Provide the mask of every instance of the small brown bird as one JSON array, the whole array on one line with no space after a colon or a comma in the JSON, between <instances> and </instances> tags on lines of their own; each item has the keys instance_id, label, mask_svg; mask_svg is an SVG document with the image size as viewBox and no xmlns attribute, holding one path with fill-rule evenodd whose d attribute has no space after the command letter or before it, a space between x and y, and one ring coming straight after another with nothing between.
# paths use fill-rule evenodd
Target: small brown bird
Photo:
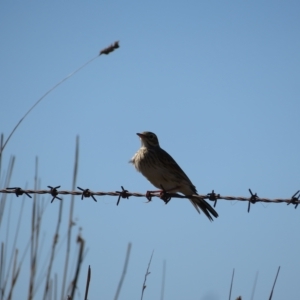
<instances>
[{"instance_id":1,"label":"small brown bird","mask_svg":"<svg viewBox=\"0 0 300 300\"><path fill-rule=\"evenodd\" d=\"M144 132L142 133L137 133L141 140L141 147L130 161L135 167L141 173L156 187L160 189L163 187L165 191L174 193L178 192L190 197L188 198L199 213L200 213L199 207L211 221L213 220L212 216L218 217L217 213L205 200L198 197L194 197L191 195L198 195L195 187L185 173L171 156L164 150L160 146L157 136L151 132Z\"/></svg>"}]
</instances>

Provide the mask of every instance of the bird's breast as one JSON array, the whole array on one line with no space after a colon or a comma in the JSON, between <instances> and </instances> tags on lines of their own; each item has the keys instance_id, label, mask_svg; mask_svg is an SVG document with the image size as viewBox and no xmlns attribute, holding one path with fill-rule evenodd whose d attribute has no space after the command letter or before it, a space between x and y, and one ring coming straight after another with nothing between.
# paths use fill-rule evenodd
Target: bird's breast
<instances>
[{"instance_id":1,"label":"bird's breast","mask_svg":"<svg viewBox=\"0 0 300 300\"><path fill-rule=\"evenodd\" d=\"M172 175L165 165L160 162L157 158L155 152L146 148L141 148L134 156L132 159L132 162L137 170L143 174L154 186L161 189L162 185L165 190L173 189L176 185L172 179Z\"/></svg>"}]
</instances>

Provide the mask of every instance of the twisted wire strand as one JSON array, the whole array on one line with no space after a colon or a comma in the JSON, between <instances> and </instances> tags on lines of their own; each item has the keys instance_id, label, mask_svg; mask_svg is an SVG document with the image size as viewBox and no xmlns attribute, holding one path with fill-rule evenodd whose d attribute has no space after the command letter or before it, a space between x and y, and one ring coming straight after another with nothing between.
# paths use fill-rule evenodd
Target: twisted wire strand
<instances>
[{"instance_id":1,"label":"twisted wire strand","mask_svg":"<svg viewBox=\"0 0 300 300\"><path fill-rule=\"evenodd\" d=\"M50 190L32 190L30 189L24 190L20 188L8 188L6 189L0 189L0 193L12 194L16 194L18 196L24 194L28 196L31 194L49 194L56 198L61 199L56 195L72 195L85 197L102 196L110 196L126 198L133 197L146 197L150 195L134 192L130 192L124 189L121 191L109 192L99 191L95 192L88 189L79 191L57 190L56 188L51 188ZM200 195L194 196L204 199L214 201L221 200L234 201L247 201L253 203L259 202L270 203L279 203L296 204L294 205L300 204L299 196L295 197L297 193L291 198L282 199L282 198L271 199L258 197L256 194L254 199L252 194L252 197L230 196L225 196L213 193L213 198L211 193L206 195ZM186 196L174 193L167 193L167 196L174 198L189 198ZM151 193L151 197L156 197L160 198L164 200L160 194ZM53 195L53 189L56 191Z\"/></svg>"}]
</instances>

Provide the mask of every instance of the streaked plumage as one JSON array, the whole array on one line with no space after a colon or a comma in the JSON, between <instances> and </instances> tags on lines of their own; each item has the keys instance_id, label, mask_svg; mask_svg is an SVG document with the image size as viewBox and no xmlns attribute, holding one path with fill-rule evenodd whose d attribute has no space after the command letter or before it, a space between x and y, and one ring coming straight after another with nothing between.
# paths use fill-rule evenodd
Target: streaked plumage
<instances>
[{"instance_id":1,"label":"streaked plumage","mask_svg":"<svg viewBox=\"0 0 300 300\"><path fill-rule=\"evenodd\" d=\"M130 161L135 167L141 173L157 188L161 189L161 185L167 192L169 191L173 193L179 192L187 196L192 195L198 195L195 187L185 173L171 156L164 150L160 146L157 136L151 132L144 132L142 133L137 133L141 140L141 147ZM218 217L217 212L203 199L196 197L190 197L189 199L198 212L200 213L199 207L209 219L213 220L211 216Z\"/></svg>"}]
</instances>

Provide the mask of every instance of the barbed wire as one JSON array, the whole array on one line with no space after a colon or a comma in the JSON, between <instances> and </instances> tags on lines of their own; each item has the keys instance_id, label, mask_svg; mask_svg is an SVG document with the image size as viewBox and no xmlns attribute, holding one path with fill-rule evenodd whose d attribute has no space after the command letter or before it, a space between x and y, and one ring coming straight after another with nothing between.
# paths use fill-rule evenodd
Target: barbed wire
<instances>
[{"instance_id":1,"label":"barbed wire","mask_svg":"<svg viewBox=\"0 0 300 300\"><path fill-rule=\"evenodd\" d=\"M157 197L164 201L166 204L173 198L189 198L189 196L186 196L175 193L169 193L163 190L161 191L147 191L146 194L134 192L130 192L121 186L122 190L113 192L105 192L101 191L95 192L89 189L85 189L78 187L79 191L75 191L59 190L60 186L53 187L48 185L49 190L32 190L28 189L24 190L19 187L9 187L5 189L0 189L0 193L10 194L14 194L18 197L24 194L31 198L32 198L30 194L50 194L52 197L51 203L56 199L61 200L63 199L57 195L70 195L81 196L81 200L91 197L97 203L95 196L111 196L118 197L116 205L119 205L121 199L129 199L129 197L146 197L150 202L152 199L152 197ZM285 203L288 205L294 205L295 210L300 203L300 189L290 198L285 199L279 198L275 199L261 198L255 193L252 193L251 189L249 189L251 197L224 196L216 193L213 191L205 195L193 195L193 197L197 197L214 202L214 208L216 205L218 200L225 200L230 201L234 200L239 201L244 201L248 202L248 213L250 210L250 205L257 202L272 203Z\"/></svg>"}]
</instances>

